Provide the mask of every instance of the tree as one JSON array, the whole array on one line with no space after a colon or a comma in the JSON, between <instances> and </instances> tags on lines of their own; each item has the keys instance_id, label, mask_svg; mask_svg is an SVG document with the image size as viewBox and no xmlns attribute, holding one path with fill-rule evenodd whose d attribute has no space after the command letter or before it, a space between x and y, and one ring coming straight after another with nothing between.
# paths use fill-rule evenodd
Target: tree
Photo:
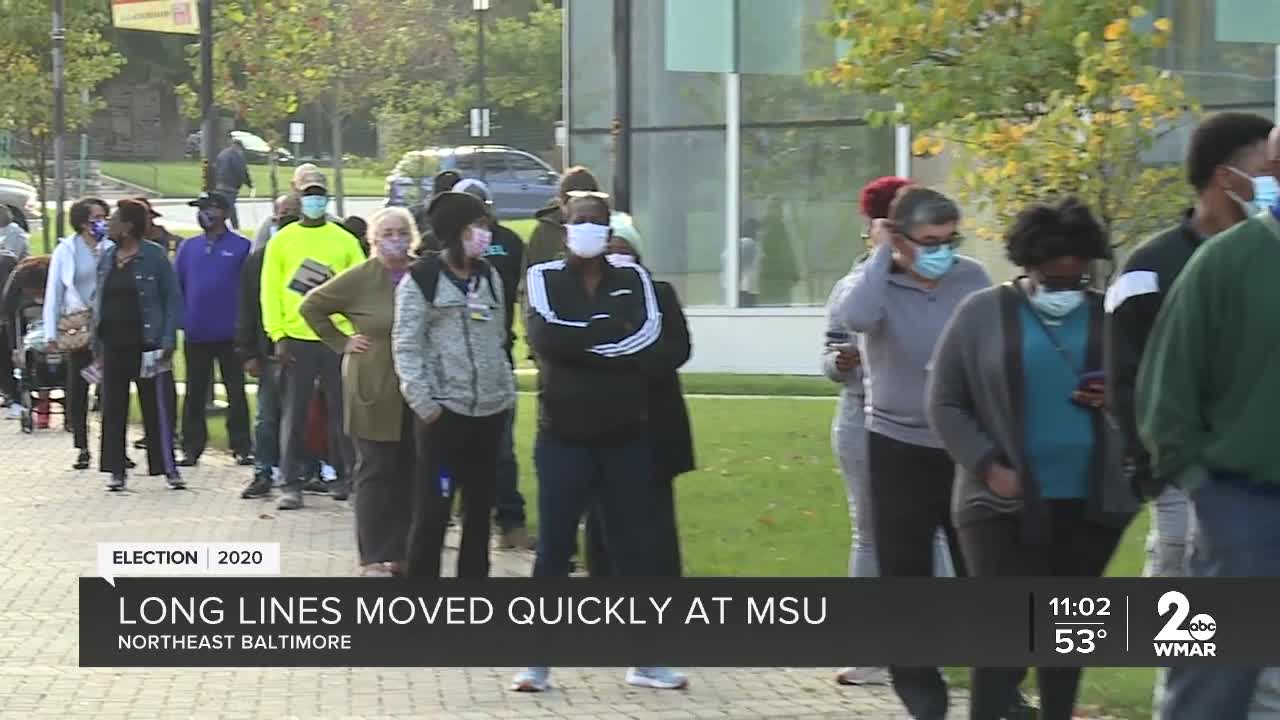
<instances>
[{"instance_id":1,"label":"tree","mask_svg":"<svg viewBox=\"0 0 1280 720\"><path fill-rule=\"evenodd\" d=\"M53 108L52 43L50 37L50 16L47 4L9 0L0 0L0 67L6 68L0 75L0 96L7 99L0 106L0 130L14 134L18 151L18 165L37 189L42 203L49 198L48 175L54 135ZM92 94L99 85L116 74L124 61L103 37L101 31L106 24L106 16L98 10L99 3L73 0L67 3L64 23L66 28L64 80L65 124L68 131L83 127L103 102ZM50 250L50 223L43 223L45 252Z\"/></svg>"},{"instance_id":2,"label":"tree","mask_svg":"<svg viewBox=\"0 0 1280 720\"><path fill-rule=\"evenodd\" d=\"M328 86L333 72L328 61L335 43L328 0L224 0L216 5L214 43L214 100L217 107L231 112L248 127L261 134L270 147L268 155L271 195L278 193L275 152L285 139L281 129L283 123L296 113L303 102L319 97ZM185 84L179 88L188 116L199 117L200 109L195 88ZM193 70L199 71L198 47L191 46L188 57Z\"/></svg>"},{"instance_id":3,"label":"tree","mask_svg":"<svg viewBox=\"0 0 1280 720\"><path fill-rule=\"evenodd\" d=\"M849 21L880 1L840 2L850 14L833 26L837 34L854 38L853 50L830 73L829 79L848 88L892 94L906 106L902 113L881 113L879 119L907 120L921 131L912 146L917 155L936 154L948 144L956 151L956 174L963 197L982 209L991 210L992 223L979 228L984 237L994 237L1026 203L1072 193L1090 205L1111 232L1117 244L1133 241L1175 215L1188 199L1177 191L1179 169L1147 166L1142 157L1162 135L1185 118L1189 104L1178 77L1145 64L1154 49L1166 46L1173 26L1165 17L1151 21L1144 9L1109 0L1075 0L1038 3L965 0L939 0L931 8L901 8L860 35ZM879 47L887 57L874 56Z\"/></svg>"}]
</instances>

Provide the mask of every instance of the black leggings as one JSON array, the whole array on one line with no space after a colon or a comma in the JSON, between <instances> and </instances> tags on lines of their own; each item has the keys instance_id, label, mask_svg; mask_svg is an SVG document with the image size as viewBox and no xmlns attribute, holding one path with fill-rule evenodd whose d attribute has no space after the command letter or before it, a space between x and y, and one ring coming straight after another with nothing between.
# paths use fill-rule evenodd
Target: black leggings
<instances>
[{"instance_id":1,"label":"black leggings","mask_svg":"<svg viewBox=\"0 0 1280 720\"><path fill-rule=\"evenodd\" d=\"M1101 575L1119 542L1124 529L1103 526L1090 521L1085 500L1051 500L1046 502L1050 537L1045 545L1031 546L1022 542L1019 517L1006 515L964 526L959 529L959 537L968 566L974 577L1097 577ZM996 720L1004 716L1027 672L1027 667L1015 668L973 668L969 718L973 720ZM1040 718L1044 720L1071 720L1081 675L1081 668L1037 667L1041 706Z\"/></svg>"},{"instance_id":2,"label":"black leggings","mask_svg":"<svg viewBox=\"0 0 1280 720\"><path fill-rule=\"evenodd\" d=\"M868 452L875 544L881 577L932 577L934 572L933 551L937 530L943 527L948 540L956 576L964 577L966 573L951 517L951 497L956 466L945 450L906 443L873 432L868 434ZM937 667L890 667L894 689L912 716L926 720L945 718L949 703L946 684Z\"/></svg>"}]
</instances>

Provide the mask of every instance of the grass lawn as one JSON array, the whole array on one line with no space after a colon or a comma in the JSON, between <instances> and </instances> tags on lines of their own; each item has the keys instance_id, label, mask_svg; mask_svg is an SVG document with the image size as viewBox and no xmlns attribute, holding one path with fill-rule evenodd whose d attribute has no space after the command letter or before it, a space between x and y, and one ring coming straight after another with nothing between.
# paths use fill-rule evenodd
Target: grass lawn
<instances>
[{"instance_id":1,"label":"grass lawn","mask_svg":"<svg viewBox=\"0 0 1280 720\"><path fill-rule=\"evenodd\" d=\"M850 530L843 481L833 463L828 442L832 403L803 399L690 399L699 470L678 480L678 505L686 572L696 576L793 577L843 577L847 570ZM1084 677L1081 704L1101 708L1113 716L1137 720L1150 718L1154 671L1150 669L1108 668L1087 670ZM517 429L517 456L520 460L521 486L527 500L530 523L537 525L537 478L531 463L535 416L533 398L522 396ZM1132 525L1107 573L1114 576L1140 576L1144 557L1143 543L1148 521L1144 512ZM226 448L226 436L221 417L210 419L211 444ZM960 668L948 671L955 684L967 685L967 673Z\"/></svg>"},{"instance_id":2,"label":"grass lawn","mask_svg":"<svg viewBox=\"0 0 1280 720\"><path fill-rule=\"evenodd\" d=\"M105 161L101 163L102 174L147 188L167 197L194 197L203 189L199 161L161 162L133 162ZM380 197L384 192L385 175L354 168L343 168L344 192L349 197L371 196ZM264 197L270 187L267 165L250 165L250 173L254 178L260 195ZM292 166L280 166L277 170L277 178L281 188L287 188L292 172ZM323 167L327 174L332 175L331 168Z\"/></svg>"}]
</instances>

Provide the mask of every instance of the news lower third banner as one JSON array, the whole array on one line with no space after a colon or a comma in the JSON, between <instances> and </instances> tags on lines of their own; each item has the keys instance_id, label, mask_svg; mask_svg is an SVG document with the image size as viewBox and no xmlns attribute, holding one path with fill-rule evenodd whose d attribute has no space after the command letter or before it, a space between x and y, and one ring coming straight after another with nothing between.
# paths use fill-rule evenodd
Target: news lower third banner
<instances>
[{"instance_id":1,"label":"news lower third banner","mask_svg":"<svg viewBox=\"0 0 1280 720\"><path fill-rule=\"evenodd\" d=\"M1207 663L1268 666L1280 664L1275 617L1280 604L1280 580L1126 579L1081 580L875 579L511 579L418 581L393 579L240 577L116 578L80 578L80 665L85 666L604 666L659 665L729 667L886 665L1009 666L1155 666Z\"/></svg>"}]
</instances>

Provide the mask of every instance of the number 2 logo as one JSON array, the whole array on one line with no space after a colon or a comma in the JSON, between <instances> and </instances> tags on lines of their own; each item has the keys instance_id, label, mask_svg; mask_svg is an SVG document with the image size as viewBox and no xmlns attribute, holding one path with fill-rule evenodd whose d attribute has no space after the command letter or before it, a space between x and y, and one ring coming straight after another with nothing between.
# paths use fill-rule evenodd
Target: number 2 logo
<instances>
[{"instance_id":1,"label":"number 2 logo","mask_svg":"<svg viewBox=\"0 0 1280 720\"><path fill-rule=\"evenodd\" d=\"M1184 623L1190 614L1191 608L1189 600L1183 593L1176 591L1168 591L1157 601L1157 611L1161 617L1173 611L1169 619L1154 639L1157 642L1203 642L1212 639L1216 633L1216 622L1211 616L1202 613L1192 618L1189 626L1184 627Z\"/></svg>"}]
</instances>

